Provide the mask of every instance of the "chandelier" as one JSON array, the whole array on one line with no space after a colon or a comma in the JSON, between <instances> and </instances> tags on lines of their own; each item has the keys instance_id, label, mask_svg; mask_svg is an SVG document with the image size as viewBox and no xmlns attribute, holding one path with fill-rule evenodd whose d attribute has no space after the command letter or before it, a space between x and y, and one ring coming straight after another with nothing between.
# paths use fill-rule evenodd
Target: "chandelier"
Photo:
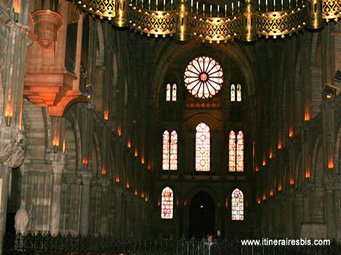
<instances>
[{"instance_id":1,"label":"chandelier","mask_svg":"<svg viewBox=\"0 0 341 255\"><path fill-rule=\"evenodd\" d=\"M290 36L305 28L315 30L323 28L325 22L332 20L337 21L341 16L341 0L258 0L241 2L240 0L231 0L224 5L214 4L192 0L78 0L73 2L82 10L101 19L106 19L113 22L114 26L121 27L129 27L135 31L148 36L163 37L175 35L178 40L184 41L196 38L206 42L226 42L237 39L249 42L254 41L257 37L274 38Z\"/></svg>"}]
</instances>

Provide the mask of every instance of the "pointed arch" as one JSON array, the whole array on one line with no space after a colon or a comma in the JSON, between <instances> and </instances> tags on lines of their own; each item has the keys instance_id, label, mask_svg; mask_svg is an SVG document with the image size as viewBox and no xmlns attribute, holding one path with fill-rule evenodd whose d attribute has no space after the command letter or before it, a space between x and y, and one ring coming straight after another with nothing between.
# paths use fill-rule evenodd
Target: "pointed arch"
<instances>
[{"instance_id":1,"label":"pointed arch","mask_svg":"<svg viewBox=\"0 0 341 255\"><path fill-rule=\"evenodd\" d=\"M244 219L244 197L243 192L239 189L237 188L233 190L231 197L231 219L234 221L243 221Z\"/></svg>"},{"instance_id":2,"label":"pointed arch","mask_svg":"<svg viewBox=\"0 0 341 255\"><path fill-rule=\"evenodd\" d=\"M235 102L236 100L236 89L234 84L231 84L230 89L230 100L231 102Z\"/></svg>"},{"instance_id":3,"label":"pointed arch","mask_svg":"<svg viewBox=\"0 0 341 255\"><path fill-rule=\"evenodd\" d=\"M162 191L161 196L161 218L164 219L172 219L173 217L173 206L174 196L173 191L170 187L166 186Z\"/></svg>"},{"instance_id":4,"label":"pointed arch","mask_svg":"<svg viewBox=\"0 0 341 255\"><path fill-rule=\"evenodd\" d=\"M236 158L236 171L239 172L243 172L244 170L244 135L242 131L239 131L237 135L237 139Z\"/></svg>"},{"instance_id":5,"label":"pointed arch","mask_svg":"<svg viewBox=\"0 0 341 255\"><path fill-rule=\"evenodd\" d=\"M173 84L172 89L172 101L177 101L177 85L175 84Z\"/></svg>"},{"instance_id":6,"label":"pointed arch","mask_svg":"<svg viewBox=\"0 0 341 255\"><path fill-rule=\"evenodd\" d=\"M237 84L236 94L236 98L237 102L241 102L242 101L241 86L240 84Z\"/></svg>"},{"instance_id":7,"label":"pointed arch","mask_svg":"<svg viewBox=\"0 0 341 255\"><path fill-rule=\"evenodd\" d=\"M166 86L166 101L171 101L171 86L172 85L168 84Z\"/></svg>"},{"instance_id":8,"label":"pointed arch","mask_svg":"<svg viewBox=\"0 0 341 255\"><path fill-rule=\"evenodd\" d=\"M235 172L236 168L236 145L235 141L236 139L236 135L234 131L232 129L229 134L229 172Z\"/></svg>"},{"instance_id":9,"label":"pointed arch","mask_svg":"<svg viewBox=\"0 0 341 255\"><path fill-rule=\"evenodd\" d=\"M195 159L196 164L195 165L195 170L198 171L210 171L210 128L204 123L199 123L196 128L196 132Z\"/></svg>"},{"instance_id":10,"label":"pointed arch","mask_svg":"<svg viewBox=\"0 0 341 255\"><path fill-rule=\"evenodd\" d=\"M173 170L177 170L177 165L178 157L177 159L178 149L178 136L176 131L174 129L171 133L170 140L170 168L168 169Z\"/></svg>"},{"instance_id":11,"label":"pointed arch","mask_svg":"<svg viewBox=\"0 0 341 255\"><path fill-rule=\"evenodd\" d=\"M170 146L169 142L170 136L169 132L166 129L163 133L163 139L162 156L162 169L165 170L169 170L170 162L169 163L170 151Z\"/></svg>"}]
</instances>

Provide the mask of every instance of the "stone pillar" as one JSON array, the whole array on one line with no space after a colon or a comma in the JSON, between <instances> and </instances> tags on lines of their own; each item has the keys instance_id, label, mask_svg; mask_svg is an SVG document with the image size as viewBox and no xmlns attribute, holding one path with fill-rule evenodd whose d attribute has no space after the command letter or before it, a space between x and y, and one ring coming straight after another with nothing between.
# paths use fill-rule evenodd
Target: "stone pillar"
<instances>
[{"instance_id":1,"label":"stone pillar","mask_svg":"<svg viewBox=\"0 0 341 255\"><path fill-rule=\"evenodd\" d=\"M62 152L58 152L55 156L55 158L52 162L52 187L51 204L50 225L50 231L51 235L56 235L59 233L60 213L61 188L61 182L62 174L65 168L65 156Z\"/></svg>"},{"instance_id":2,"label":"stone pillar","mask_svg":"<svg viewBox=\"0 0 341 255\"><path fill-rule=\"evenodd\" d=\"M324 196L325 198L325 193L324 189L321 184L321 180L320 180L317 178L316 180L315 189L312 194L312 201L314 201L315 202L311 204L311 221L314 223L325 223L325 201Z\"/></svg>"},{"instance_id":3,"label":"stone pillar","mask_svg":"<svg viewBox=\"0 0 341 255\"><path fill-rule=\"evenodd\" d=\"M301 225L304 220L304 212L303 197L302 193L298 193L297 195L296 193L295 206L295 210L294 214L295 216L294 233L294 237L297 238L301 235L300 234Z\"/></svg>"},{"instance_id":4,"label":"stone pillar","mask_svg":"<svg viewBox=\"0 0 341 255\"><path fill-rule=\"evenodd\" d=\"M0 254L2 254L3 240L4 235L6 226L7 204L8 197L9 177L11 169L19 167L22 163L24 158L25 147L25 141L23 135L19 132L15 135L12 131L17 132L13 129L9 128L1 128L0 133ZM12 137L17 136L16 142L12 141Z\"/></svg>"},{"instance_id":5,"label":"stone pillar","mask_svg":"<svg viewBox=\"0 0 341 255\"><path fill-rule=\"evenodd\" d=\"M116 187L114 191L115 193L115 233L115 238L117 239L121 237L122 237L122 227L124 223L122 220L123 219L122 214L123 213L122 208L122 203L123 189L120 187Z\"/></svg>"},{"instance_id":6,"label":"stone pillar","mask_svg":"<svg viewBox=\"0 0 341 255\"><path fill-rule=\"evenodd\" d=\"M336 226L337 222L336 220L335 191L334 187L335 189L334 181L337 180L337 179L334 174L326 174L323 179L324 184L326 192L326 215L327 231L327 235L329 239L336 239L337 235L335 234L337 233Z\"/></svg>"},{"instance_id":7,"label":"stone pillar","mask_svg":"<svg viewBox=\"0 0 341 255\"><path fill-rule=\"evenodd\" d=\"M110 184L108 179L102 179L100 181L102 189L102 195L101 208L100 215L101 219L100 224L100 234L103 236L107 236L110 230L109 231L110 227L109 222L108 223L109 217L110 209L108 205L111 204L106 200L110 199L110 196L108 190L109 190L109 186Z\"/></svg>"},{"instance_id":8,"label":"stone pillar","mask_svg":"<svg viewBox=\"0 0 341 255\"><path fill-rule=\"evenodd\" d=\"M81 174L82 183L81 192L81 202L80 223L80 235L85 236L89 235L89 229L90 209L90 182L93 174L87 171L82 171Z\"/></svg>"}]
</instances>

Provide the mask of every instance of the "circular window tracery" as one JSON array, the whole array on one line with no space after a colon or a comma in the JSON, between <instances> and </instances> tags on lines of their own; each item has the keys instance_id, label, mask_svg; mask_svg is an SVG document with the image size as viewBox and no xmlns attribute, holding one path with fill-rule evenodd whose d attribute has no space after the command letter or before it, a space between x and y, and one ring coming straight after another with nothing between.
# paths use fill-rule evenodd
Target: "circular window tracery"
<instances>
[{"instance_id":1,"label":"circular window tracery","mask_svg":"<svg viewBox=\"0 0 341 255\"><path fill-rule=\"evenodd\" d=\"M200 56L191 61L187 66L185 71L184 78L185 85L188 91L194 96L201 99L206 99L211 97L218 93L222 86L223 80L223 72L222 68L218 62L212 58L205 56Z\"/></svg>"}]
</instances>

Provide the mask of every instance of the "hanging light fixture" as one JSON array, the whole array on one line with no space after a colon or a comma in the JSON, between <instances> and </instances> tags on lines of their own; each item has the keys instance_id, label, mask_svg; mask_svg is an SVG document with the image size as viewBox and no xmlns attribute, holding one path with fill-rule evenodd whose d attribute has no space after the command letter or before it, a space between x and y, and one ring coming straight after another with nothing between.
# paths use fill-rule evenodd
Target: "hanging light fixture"
<instances>
[{"instance_id":1,"label":"hanging light fixture","mask_svg":"<svg viewBox=\"0 0 341 255\"><path fill-rule=\"evenodd\" d=\"M79 0L73 1L82 10L101 19L113 20L113 24L118 27L129 27L139 33L157 37L174 36L180 41L184 41L197 38L207 42L227 42L237 38L247 42L255 41L257 37L274 38L289 36L294 34L305 28L314 29L319 29L323 27L325 21L333 20L338 21L341 17L341 4L339 0L302 0L297 1L287 0L247 0L243 3L232 0L228 6L213 5L191 0L179 0L178 4L170 0L128 0Z\"/></svg>"}]
</instances>

